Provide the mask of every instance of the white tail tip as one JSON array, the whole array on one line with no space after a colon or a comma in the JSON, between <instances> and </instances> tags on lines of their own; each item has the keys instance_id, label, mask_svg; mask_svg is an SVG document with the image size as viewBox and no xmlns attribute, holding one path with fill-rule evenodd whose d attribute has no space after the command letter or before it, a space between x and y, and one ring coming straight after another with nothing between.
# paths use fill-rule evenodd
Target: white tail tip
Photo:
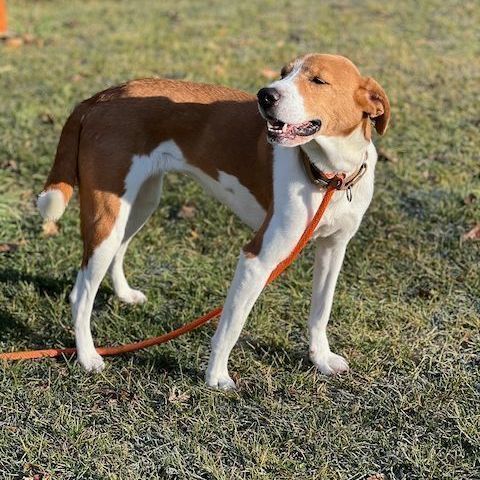
<instances>
[{"instance_id":1,"label":"white tail tip","mask_svg":"<svg viewBox=\"0 0 480 480\"><path fill-rule=\"evenodd\" d=\"M39 210L42 217L46 220L55 221L59 219L64 212L66 207L66 203L63 194L60 190L56 189L50 189L52 190L43 191L39 196L37 202L37 206Z\"/></svg>"}]
</instances>

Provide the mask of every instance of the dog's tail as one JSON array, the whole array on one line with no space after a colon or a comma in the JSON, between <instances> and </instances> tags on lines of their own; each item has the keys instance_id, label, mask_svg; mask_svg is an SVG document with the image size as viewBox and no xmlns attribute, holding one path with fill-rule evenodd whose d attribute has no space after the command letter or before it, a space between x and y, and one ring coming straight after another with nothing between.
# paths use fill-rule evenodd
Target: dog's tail
<instances>
[{"instance_id":1,"label":"dog's tail","mask_svg":"<svg viewBox=\"0 0 480 480\"><path fill-rule=\"evenodd\" d=\"M67 120L62 130L53 166L48 177L43 190L39 196L37 202L37 206L43 219L56 221L61 217L73 193L73 189L77 181L79 145L82 126L82 119L88 108L88 102L83 102L76 107Z\"/></svg>"}]
</instances>

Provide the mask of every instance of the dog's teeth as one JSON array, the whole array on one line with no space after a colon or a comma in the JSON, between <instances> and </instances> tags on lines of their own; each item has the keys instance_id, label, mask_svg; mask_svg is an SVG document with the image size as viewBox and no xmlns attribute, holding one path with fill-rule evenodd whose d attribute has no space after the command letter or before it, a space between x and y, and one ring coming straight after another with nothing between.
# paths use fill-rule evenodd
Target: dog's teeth
<instances>
[{"instance_id":1,"label":"dog's teeth","mask_svg":"<svg viewBox=\"0 0 480 480\"><path fill-rule=\"evenodd\" d=\"M282 128L282 132L286 132L287 131L289 126L287 126L289 125L285 123Z\"/></svg>"}]
</instances>

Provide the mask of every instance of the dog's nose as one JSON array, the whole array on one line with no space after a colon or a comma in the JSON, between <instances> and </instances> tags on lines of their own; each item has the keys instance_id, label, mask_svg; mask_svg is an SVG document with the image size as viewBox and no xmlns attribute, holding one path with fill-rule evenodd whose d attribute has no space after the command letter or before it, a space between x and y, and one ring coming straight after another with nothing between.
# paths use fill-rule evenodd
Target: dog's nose
<instances>
[{"instance_id":1,"label":"dog's nose","mask_svg":"<svg viewBox=\"0 0 480 480\"><path fill-rule=\"evenodd\" d=\"M258 102L263 108L267 108L271 107L277 103L280 98L280 93L274 88L270 88L266 87L259 90L257 94Z\"/></svg>"}]
</instances>

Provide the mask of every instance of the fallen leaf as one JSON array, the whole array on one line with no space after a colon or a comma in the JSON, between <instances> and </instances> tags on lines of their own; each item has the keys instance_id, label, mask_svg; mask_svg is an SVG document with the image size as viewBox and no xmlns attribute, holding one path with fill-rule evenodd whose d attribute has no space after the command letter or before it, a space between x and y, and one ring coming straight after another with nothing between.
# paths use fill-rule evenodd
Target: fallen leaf
<instances>
[{"instance_id":1,"label":"fallen leaf","mask_svg":"<svg viewBox=\"0 0 480 480\"><path fill-rule=\"evenodd\" d=\"M469 231L466 233L462 235L462 240L467 240L465 241L472 240L480 240L480 223L479 223Z\"/></svg>"},{"instance_id":2,"label":"fallen leaf","mask_svg":"<svg viewBox=\"0 0 480 480\"><path fill-rule=\"evenodd\" d=\"M83 80L85 78L80 74L76 74L71 77L71 81L75 82L79 82Z\"/></svg>"},{"instance_id":3,"label":"fallen leaf","mask_svg":"<svg viewBox=\"0 0 480 480\"><path fill-rule=\"evenodd\" d=\"M468 195L464 197L463 201L465 205L470 205L476 203L477 199L476 195L473 193L469 193Z\"/></svg>"},{"instance_id":4,"label":"fallen leaf","mask_svg":"<svg viewBox=\"0 0 480 480\"><path fill-rule=\"evenodd\" d=\"M11 159L12 160L8 160L2 164L2 168L8 170L15 172L18 172L19 170L18 164L15 160Z\"/></svg>"},{"instance_id":5,"label":"fallen leaf","mask_svg":"<svg viewBox=\"0 0 480 480\"><path fill-rule=\"evenodd\" d=\"M261 75L267 79L272 80L279 77L279 72L275 70L269 68L265 68L261 70Z\"/></svg>"},{"instance_id":6,"label":"fallen leaf","mask_svg":"<svg viewBox=\"0 0 480 480\"><path fill-rule=\"evenodd\" d=\"M36 37L31 34L27 34L29 33L25 34L22 37L25 44L29 44L36 43Z\"/></svg>"},{"instance_id":7,"label":"fallen leaf","mask_svg":"<svg viewBox=\"0 0 480 480\"><path fill-rule=\"evenodd\" d=\"M11 242L1 243L0 246L0 253L12 253L16 251L22 246L26 244L26 240L23 240L19 242Z\"/></svg>"},{"instance_id":8,"label":"fallen leaf","mask_svg":"<svg viewBox=\"0 0 480 480\"><path fill-rule=\"evenodd\" d=\"M422 174L423 178L427 180L432 181L436 179L435 175L428 171L423 171Z\"/></svg>"},{"instance_id":9,"label":"fallen leaf","mask_svg":"<svg viewBox=\"0 0 480 480\"><path fill-rule=\"evenodd\" d=\"M186 219L190 219L194 217L196 213L196 208L192 205L185 204L187 205L183 205L177 214L178 219L179 218Z\"/></svg>"},{"instance_id":10,"label":"fallen leaf","mask_svg":"<svg viewBox=\"0 0 480 480\"><path fill-rule=\"evenodd\" d=\"M59 234L59 229L57 224L53 221L47 221L43 224L42 228L42 232L44 237L48 238L49 237L55 236Z\"/></svg>"},{"instance_id":11,"label":"fallen leaf","mask_svg":"<svg viewBox=\"0 0 480 480\"><path fill-rule=\"evenodd\" d=\"M33 191L30 189L26 189L28 190L22 190L19 195L21 200L23 201L27 201L32 199L33 197Z\"/></svg>"},{"instance_id":12,"label":"fallen leaf","mask_svg":"<svg viewBox=\"0 0 480 480\"><path fill-rule=\"evenodd\" d=\"M171 403L183 403L187 402L190 398L190 395L185 392L183 393L179 391L176 387L173 387L170 391L169 395L168 400Z\"/></svg>"},{"instance_id":13,"label":"fallen leaf","mask_svg":"<svg viewBox=\"0 0 480 480\"><path fill-rule=\"evenodd\" d=\"M216 65L214 68L214 70L215 74L221 76L225 74L225 68L221 65Z\"/></svg>"},{"instance_id":14,"label":"fallen leaf","mask_svg":"<svg viewBox=\"0 0 480 480\"><path fill-rule=\"evenodd\" d=\"M389 152L385 151L387 150L380 149L378 151L378 161L383 161L387 162L398 163L398 158Z\"/></svg>"},{"instance_id":15,"label":"fallen leaf","mask_svg":"<svg viewBox=\"0 0 480 480\"><path fill-rule=\"evenodd\" d=\"M35 473L37 474L33 474L33 476L24 476L22 480L48 480L51 478L49 474L47 473Z\"/></svg>"},{"instance_id":16,"label":"fallen leaf","mask_svg":"<svg viewBox=\"0 0 480 480\"><path fill-rule=\"evenodd\" d=\"M23 44L24 43L22 38L20 37L10 37L12 38L7 38L5 41L5 45L8 47L13 48L17 48L22 46Z\"/></svg>"},{"instance_id":17,"label":"fallen leaf","mask_svg":"<svg viewBox=\"0 0 480 480\"><path fill-rule=\"evenodd\" d=\"M41 113L40 118L41 122L45 124L54 124L54 116L47 112L42 114Z\"/></svg>"}]
</instances>

